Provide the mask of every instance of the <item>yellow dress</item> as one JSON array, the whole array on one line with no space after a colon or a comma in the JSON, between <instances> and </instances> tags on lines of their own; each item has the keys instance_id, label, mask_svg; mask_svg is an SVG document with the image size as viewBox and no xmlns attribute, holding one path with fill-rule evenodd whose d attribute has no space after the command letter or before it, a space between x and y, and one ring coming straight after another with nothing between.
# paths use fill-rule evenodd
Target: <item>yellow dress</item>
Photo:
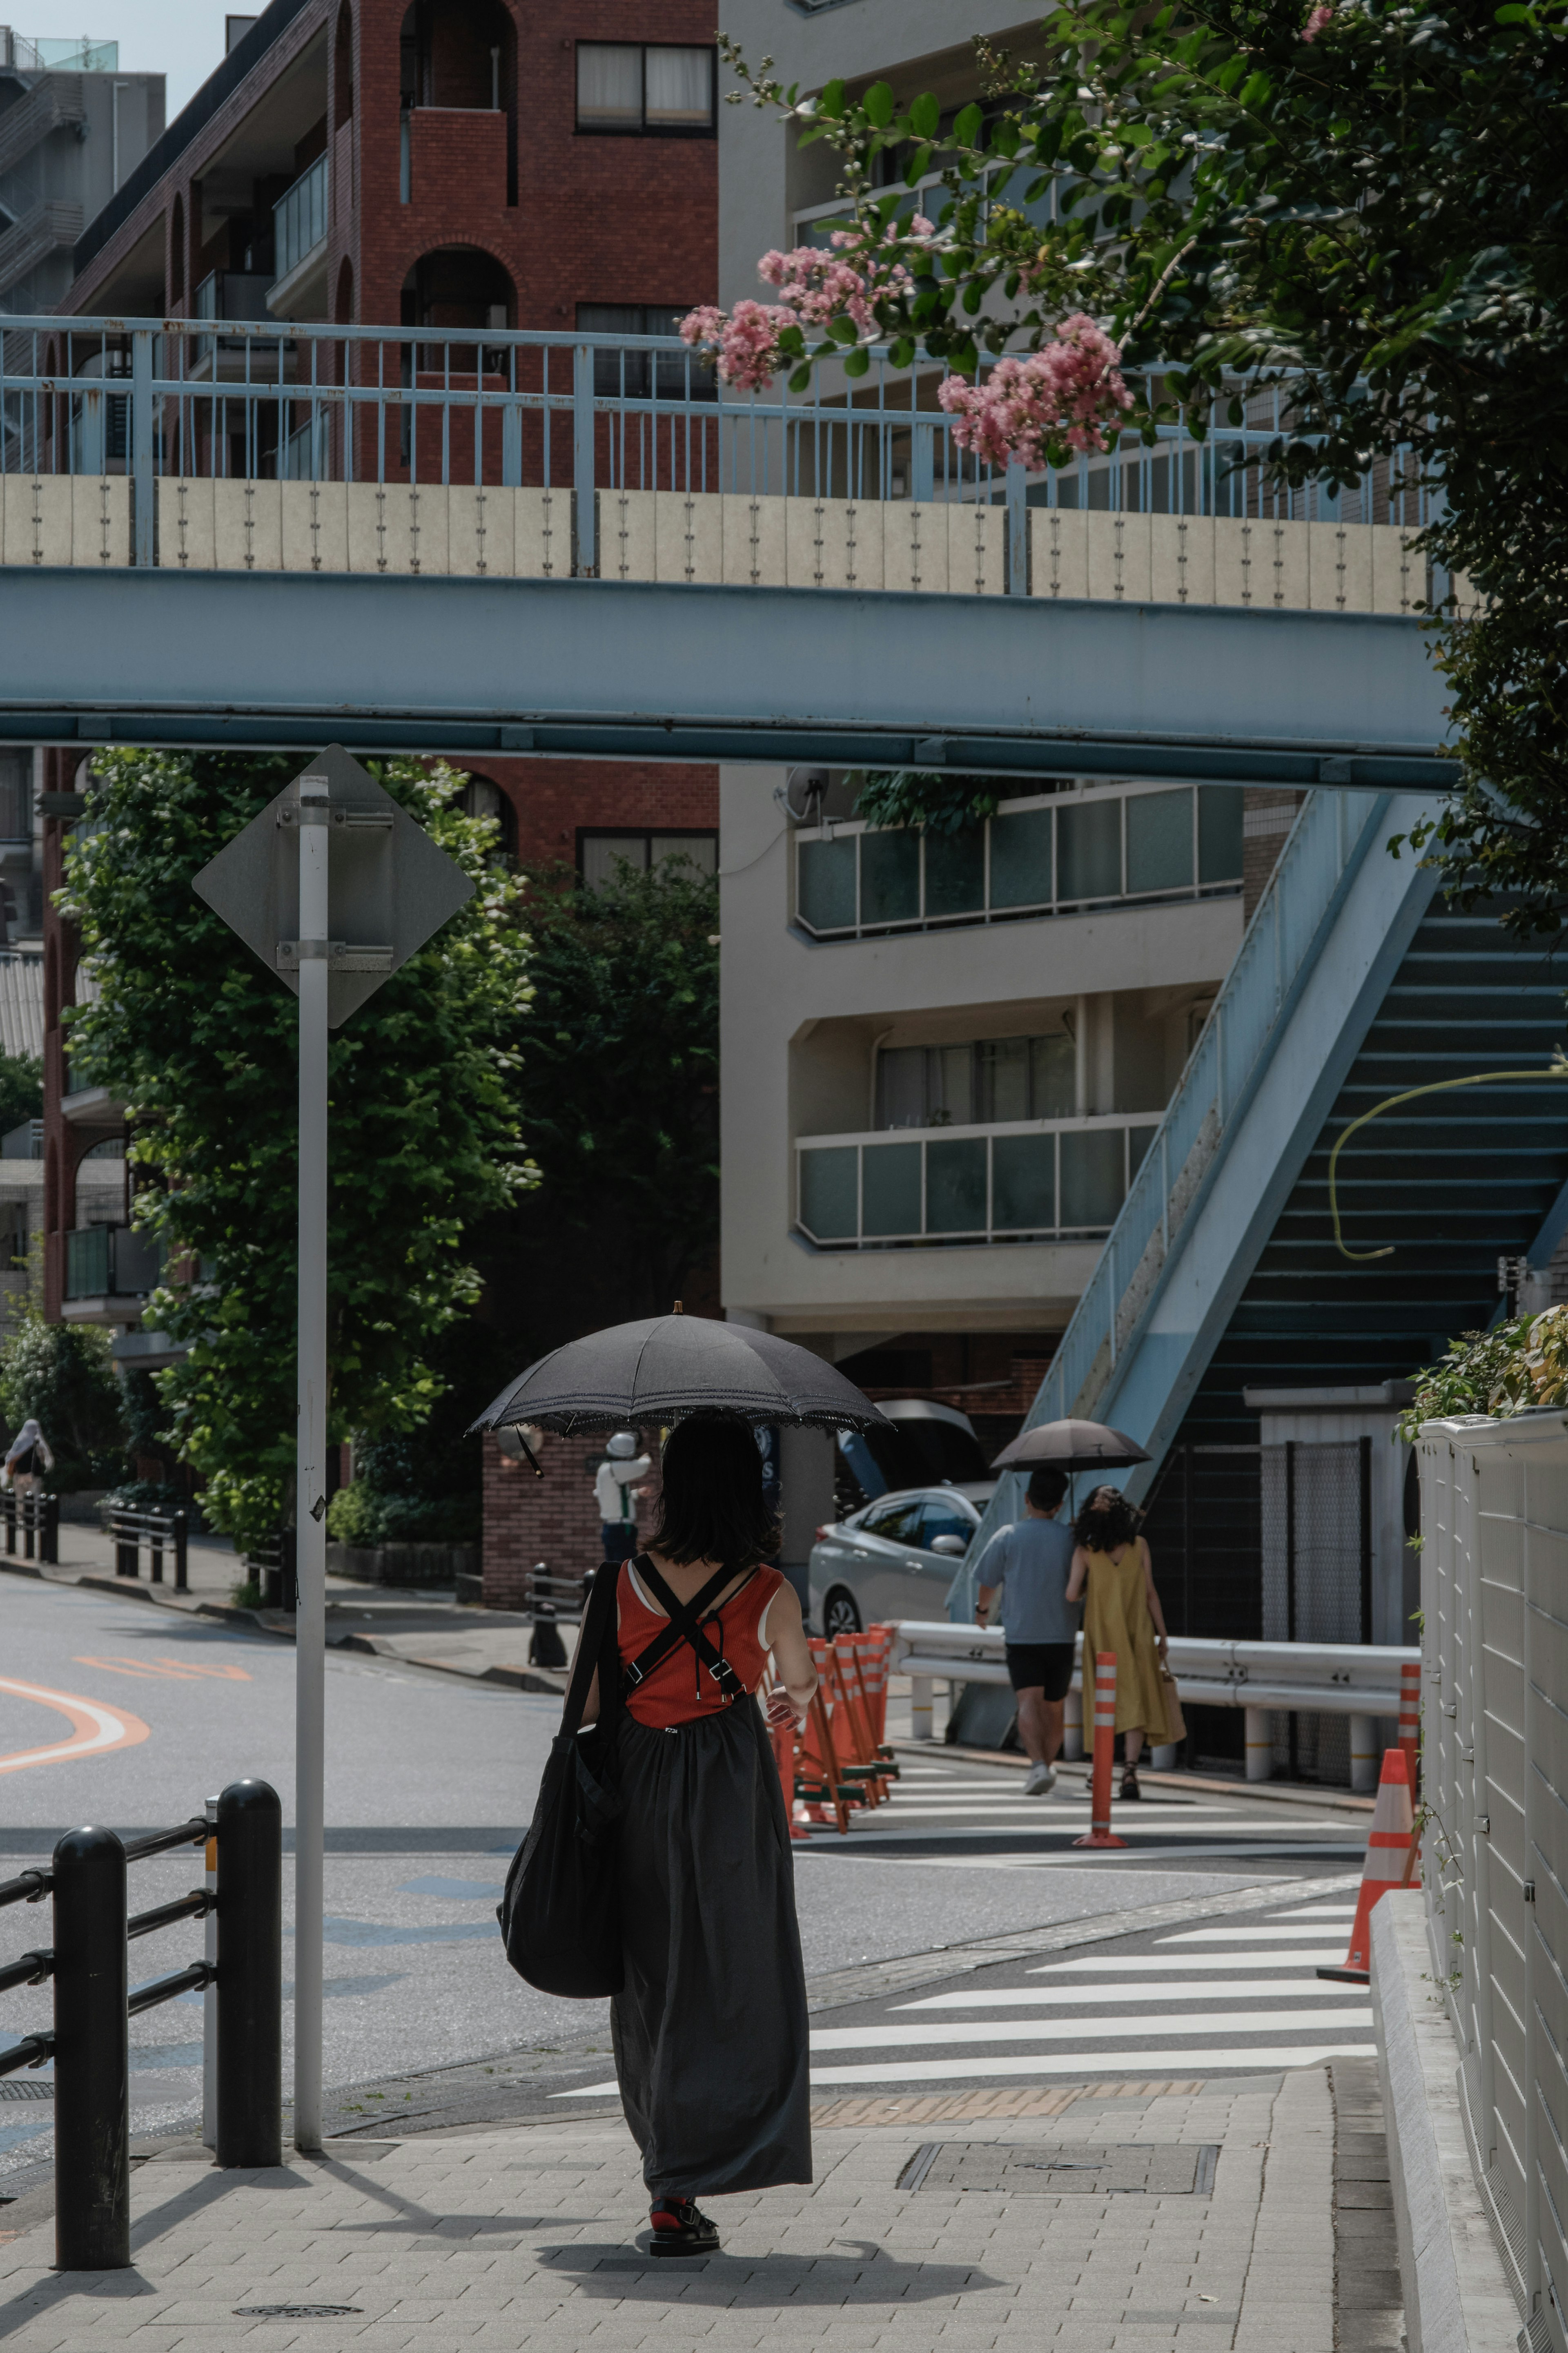
<instances>
[{"instance_id":1,"label":"yellow dress","mask_svg":"<svg viewBox=\"0 0 1568 2353\"><path fill-rule=\"evenodd\" d=\"M1124 1546L1120 1561L1098 1549L1089 1552L1083 1630L1086 1738L1092 1724L1091 1693L1095 1654L1100 1651L1115 1652L1117 1662L1115 1729L1119 1733L1142 1727L1153 1746L1165 1739L1166 1705L1152 1624L1148 1609L1139 1544L1134 1540Z\"/></svg>"}]
</instances>

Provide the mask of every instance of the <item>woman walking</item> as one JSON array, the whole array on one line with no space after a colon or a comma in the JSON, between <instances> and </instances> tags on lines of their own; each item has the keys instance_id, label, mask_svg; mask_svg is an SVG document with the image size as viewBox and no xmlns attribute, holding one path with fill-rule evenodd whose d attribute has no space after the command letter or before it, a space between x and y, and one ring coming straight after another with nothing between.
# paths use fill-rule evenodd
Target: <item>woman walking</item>
<instances>
[{"instance_id":1,"label":"woman walking","mask_svg":"<svg viewBox=\"0 0 1568 2353\"><path fill-rule=\"evenodd\" d=\"M1113 1651L1117 1660L1115 1730L1124 1736L1124 1767L1120 1794L1124 1800L1142 1797L1136 1770L1146 1734L1156 1746L1166 1737L1167 1699L1163 1673L1169 1642L1153 1577L1149 1546L1138 1532L1140 1515L1117 1490L1104 1485L1095 1492L1079 1515L1074 1531L1077 1542L1065 1598L1070 1605L1087 1593L1083 1631L1086 1676L1096 1652Z\"/></svg>"},{"instance_id":2,"label":"woman walking","mask_svg":"<svg viewBox=\"0 0 1568 2353\"><path fill-rule=\"evenodd\" d=\"M19 1493L26 1493L41 1489L42 1473L54 1468L54 1458L37 1419L28 1417L10 1445L0 1471L0 1487L16 1487Z\"/></svg>"},{"instance_id":3,"label":"woman walking","mask_svg":"<svg viewBox=\"0 0 1568 2353\"><path fill-rule=\"evenodd\" d=\"M664 1450L658 1525L645 1550L621 1567L616 1597L624 1707L616 1710L625 1988L611 2003L614 2059L626 2119L642 2151L655 2255L704 2254L718 2249L718 2232L694 2198L811 2180L805 1998L787 1820L776 1762L754 1697L771 1654L778 1684L766 1705L767 1723L794 1725L803 1716L817 1685L795 1592L778 1570L759 1565L776 1546L754 1434L738 1416L693 1416L676 1426ZM595 1675L584 1720L596 1722L600 1705Z\"/></svg>"}]
</instances>

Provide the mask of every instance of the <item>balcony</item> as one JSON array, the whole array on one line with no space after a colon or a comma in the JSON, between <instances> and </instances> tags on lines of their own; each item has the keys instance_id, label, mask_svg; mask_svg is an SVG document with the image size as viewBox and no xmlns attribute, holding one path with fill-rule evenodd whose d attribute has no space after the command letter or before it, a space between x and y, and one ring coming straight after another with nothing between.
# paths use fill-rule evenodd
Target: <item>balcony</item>
<instances>
[{"instance_id":1,"label":"balcony","mask_svg":"<svg viewBox=\"0 0 1568 2353\"><path fill-rule=\"evenodd\" d=\"M195 289L192 315L196 321L261 322L269 318L266 297L276 281L271 274L225 269L210 272Z\"/></svg>"},{"instance_id":2,"label":"balcony","mask_svg":"<svg viewBox=\"0 0 1568 2353\"><path fill-rule=\"evenodd\" d=\"M163 1253L157 1240L143 1232L122 1226L96 1225L68 1232L63 1310L67 1320L122 1324L136 1321L142 1301L162 1277Z\"/></svg>"},{"instance_id":3,"label":"balcony","mask_svg":"<svg viewBox=\"0 0 1568 2353\"><path fill-rule=\"evenodd\" d=\"M803 828L795 836L795 907L799 925L816 940L841 940L904 930L931 930L1101 908L1227 895L1241 890L1242 815L1240 795L1226 786L1115 791L1098 789L1007 802L989 819L955 835L917 828L871 828L860 821L835 824L830 839Z\"/></svg>"},{"instance_id":4,"label":"balcony","mask_svg":"<svg viewBox=\"0 0 1568 2353\"><path fill-rule=\"evenodd\" d=\"M1159 1125L1157 1115L1145 1113L813 1137L797 1144L797 1231L821 1249L839 1250L1087 1239L1108 1232Z\"/></svg>"},{"instance_id":5,"label":"balcony","mask_svg":"<svg viewBox=\"0 0 1568 2353\"><path fill-rule=\"evenodd\" d=\"M329 163L324 150L278 201L273 209L276 279L265 295L266 311L278 318L321 317L327 287L329 216Z\"/></svg>"}]
</instances>

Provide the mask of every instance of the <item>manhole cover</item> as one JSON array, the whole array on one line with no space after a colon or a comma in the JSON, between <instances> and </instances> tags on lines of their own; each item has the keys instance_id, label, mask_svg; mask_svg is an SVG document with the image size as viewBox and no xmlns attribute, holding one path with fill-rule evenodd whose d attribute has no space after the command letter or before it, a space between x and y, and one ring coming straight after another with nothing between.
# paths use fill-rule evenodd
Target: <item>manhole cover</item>
<instances>
[{"instance_id":1,"label":"manhole cover","mask_svg":"<svg viewBox=\"0 0 1568 2353\"><path fill-rule=\"evenodd\" d=\"M995 2191L1037 2195L1189 2194L1206 2196L1213 2190L1218 2145L1138 2144L1088 2145L1057 2148L956 2142L924 2144L904 2168L898 2182L900 2189Z\"/></svg>"},{"instance_id":2,"label":"manhole cover","mask_svg":"<svg viewBox=\"0 0 1568 2353\"><path fill-rule=\"evenodd\" d=\"M0 2101L47 2101L53 2098L54 2086L52 2078L29 2080L19 2078L0 2078Z\"/></svg>"},{"instance_id":3,"label":"manhole cover","mask_svg":"<svg viewBox=\"0 0 1568 2353\"><path fill-rule=\"evenodd\" d=\"M298 2320L302 2319L322 2319L350 2316L363 2316L361 2308L334 2304L279 2304L250 2307L234 2307L234 2316Z\"/></svg>"}]
</instances>

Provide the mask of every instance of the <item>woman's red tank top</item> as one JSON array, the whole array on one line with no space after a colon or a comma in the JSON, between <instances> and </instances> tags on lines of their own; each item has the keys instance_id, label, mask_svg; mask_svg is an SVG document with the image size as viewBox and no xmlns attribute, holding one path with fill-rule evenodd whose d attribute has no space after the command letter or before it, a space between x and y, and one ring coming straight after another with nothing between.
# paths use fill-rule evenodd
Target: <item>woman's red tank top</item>
<instances>
[{"instance_id":1,"label":"woman's red tank top","mask_svg":"<svg viewBox=\"0 0 1568 2353\"><path fill-rule=\"evenodd\" d=\"M638 1723L661 1729L721 1713L729 1703L689 1642L682 1639L626 1698L626 1710ZM758 1689L767 1659L766 1621L769 1606L785 1580L778 1569L762 1567L719 1610L707 1613L701 1629L749 1694ZM635 1561L624 1564L618 1583L618 1647L623 1667L637 1660L669 1622L637 1577Z\"/></svg>"}]
</instances>

